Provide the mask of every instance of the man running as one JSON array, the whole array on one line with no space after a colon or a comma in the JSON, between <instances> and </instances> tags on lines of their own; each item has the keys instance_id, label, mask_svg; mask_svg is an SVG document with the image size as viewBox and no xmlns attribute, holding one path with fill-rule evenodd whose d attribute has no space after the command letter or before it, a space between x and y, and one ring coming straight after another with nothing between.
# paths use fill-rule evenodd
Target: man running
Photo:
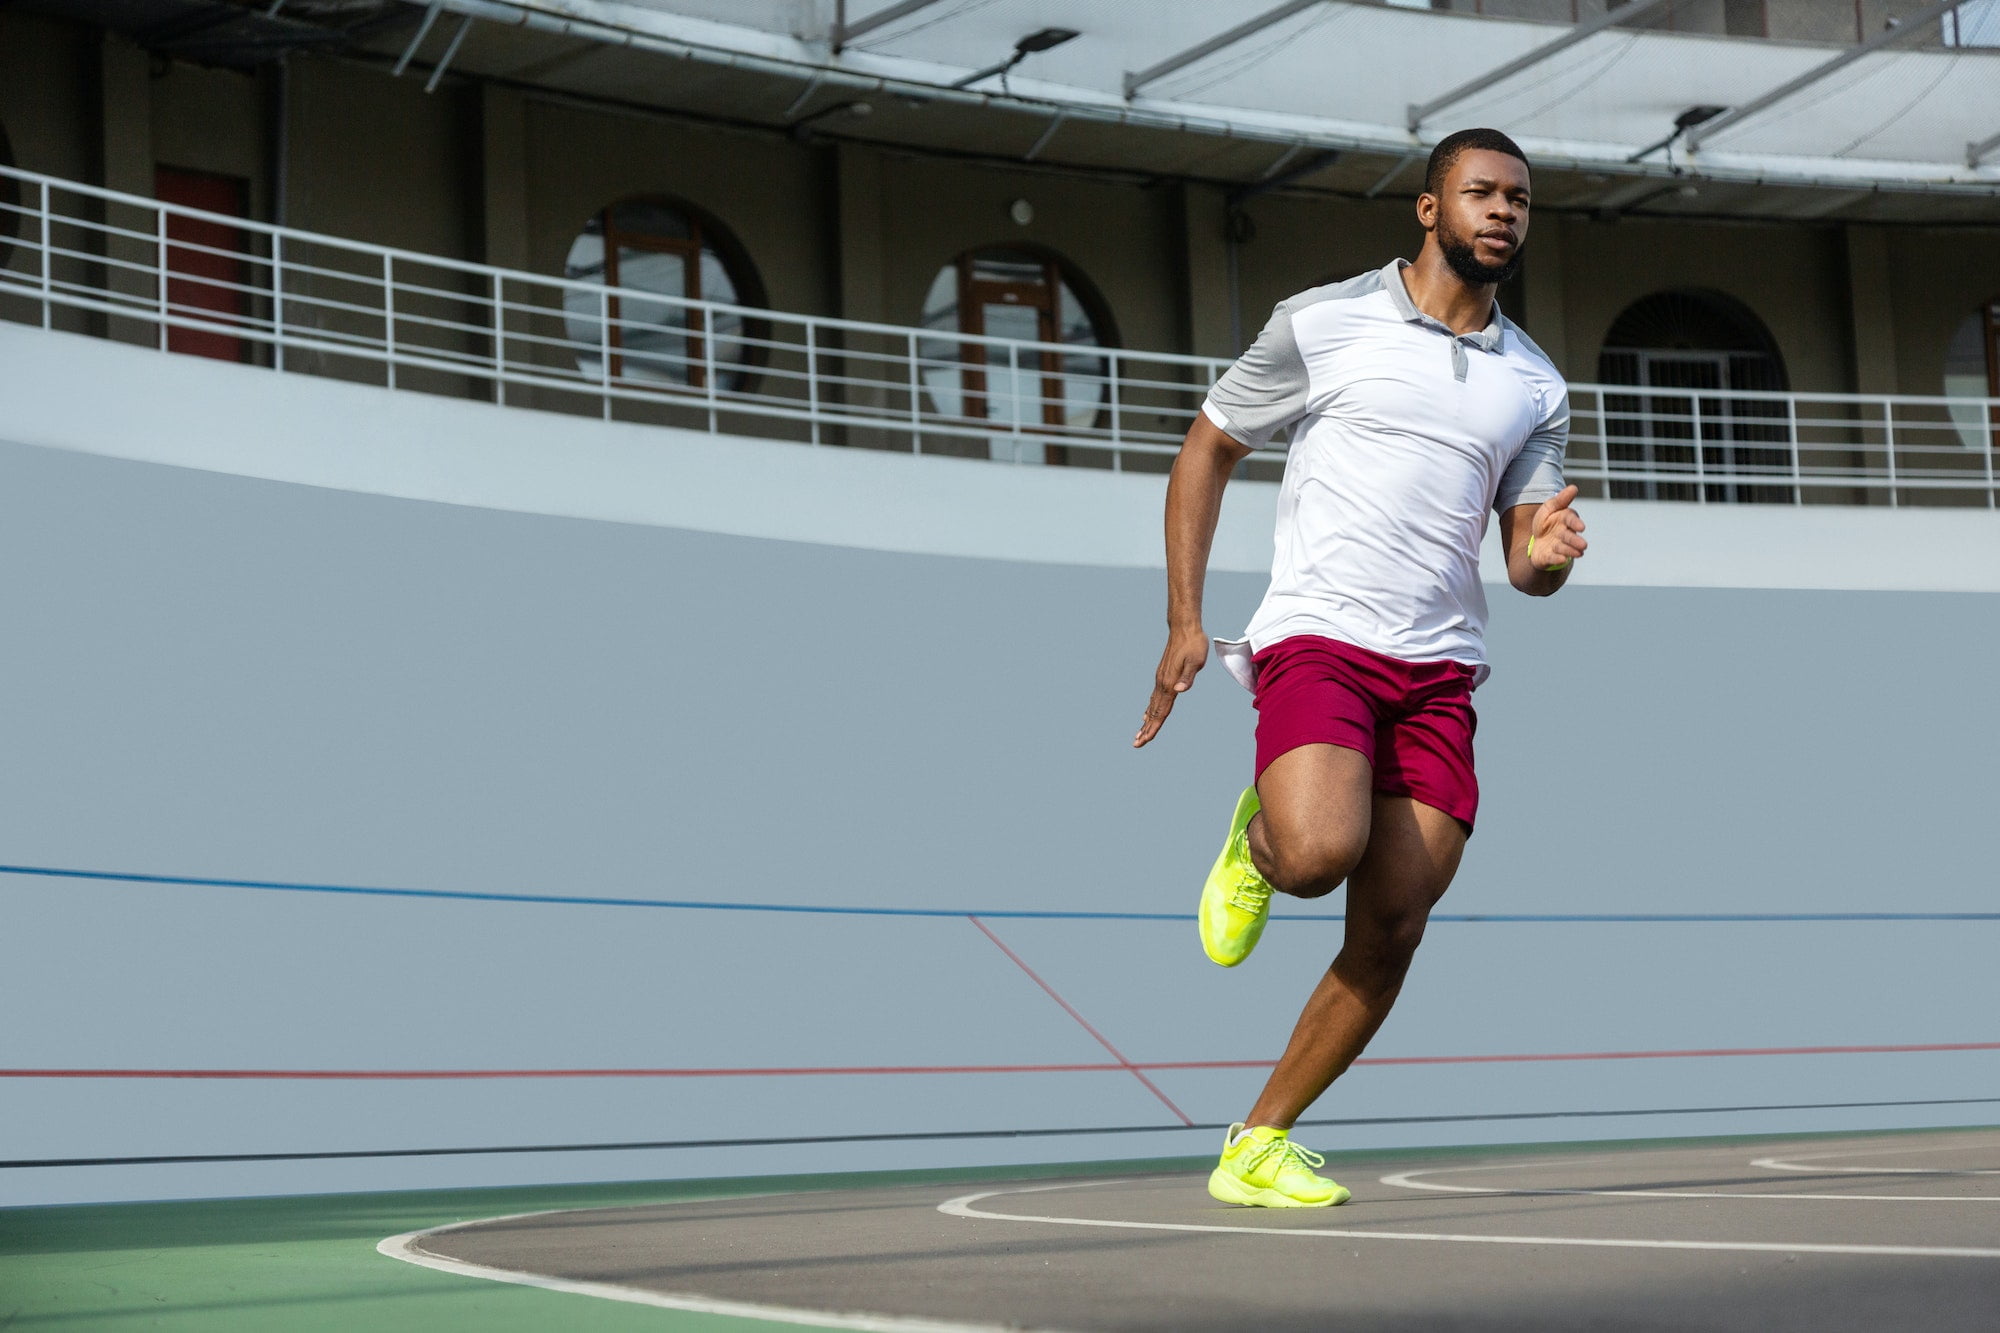
<instances>
[{"instance_id":1,"label":"man running","mask_svg":"<svg viewBox=\"0 0 2000 1333\"><path fill-rule=\"evenodd\" d=\"M1208 1189L1218 1200L1259 1206L1316 1207L1346 1202L1350 1191L1314 1172L1324 1160L1288 1139L1291 1126L1362 1051L1392 1008L1433 906L1449 887L1476 815L1471 692L1486 676L1479 555L1489 510L1498 510L1510 583L1530 596L1556 593L1587 544L1560 472L1569 419L1565 383L1553 365L1495 306L1495 287L1517 270L1529 221L1529 164L1513 140L1489 128L1453 133L1434 148L1415 212L1425 235L1419 257L1282 301L1255 343L1213 387L1174 464L1166 499L1169 639L1135 745L1149 743L1207 659L1201 612L1205 569L1225 484L1235 463L1289 429L1270 587L1243 640L1216 642L1226 669L1254 693L1257 711L1255 785L1244 792L1199 904L1200 937L1209 958L1226 967L1243 961L1264 931L1272 890L1311 899L1348 885L1344 944L1299 1017L1286 1050L1244 1122L1232 1126Z\"/></svg>"}]
</instances>

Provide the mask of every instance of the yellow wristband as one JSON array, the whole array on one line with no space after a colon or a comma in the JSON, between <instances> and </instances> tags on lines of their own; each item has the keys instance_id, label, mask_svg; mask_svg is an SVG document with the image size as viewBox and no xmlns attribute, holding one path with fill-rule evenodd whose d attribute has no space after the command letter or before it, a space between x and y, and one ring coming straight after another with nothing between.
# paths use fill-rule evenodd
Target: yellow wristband
<instances>
[{"instance_id":1,"label":"yellow wristband","mask_svg":"<svg viewBox=\"0 0 2000 1333\"><path fill-rule=\"evenodd\" d=\"M1571 562L1568 558L1559 563L1548 567L1546 571L1552 573L1559 572L1567 568ZM1532 567L1532 557L1534 541L1534 534L1531 533L1526 551Z\"/></svg>"}]
</instances>

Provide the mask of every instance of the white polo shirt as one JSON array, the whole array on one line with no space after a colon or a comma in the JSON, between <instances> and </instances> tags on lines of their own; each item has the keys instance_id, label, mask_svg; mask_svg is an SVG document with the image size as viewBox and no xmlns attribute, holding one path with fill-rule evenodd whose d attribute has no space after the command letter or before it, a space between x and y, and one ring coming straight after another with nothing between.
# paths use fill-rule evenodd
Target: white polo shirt
<instances>
[{"instance_id":1,"label":"white polo shirt","mask_svg":"<svg viewBox=\"0 0 2000 1333\"><path fill-rule=\"evenodd\" d=\"M1217 641L1226 667L1246 688L1254 685L1250 655L1295 634L1323 635L1407 661L1455 660L1475 667L1477 684L1488 675L1482 640L1487 608L1479 573L1479 553L1490 512L1549 499L1564 487L1561 469L1569 422L1566 384L1550 360L1496 308L1486 329L1461 336L1415 309L1400 274L1408 262L1399 258L1381 270L1303 293L1280 303L1255 343L1211 389L1202 410L1223 432L1254 448L1289 429L1290 446L1278 504L1271 584L1243 640Z\"/></svg>"}]
</instances>

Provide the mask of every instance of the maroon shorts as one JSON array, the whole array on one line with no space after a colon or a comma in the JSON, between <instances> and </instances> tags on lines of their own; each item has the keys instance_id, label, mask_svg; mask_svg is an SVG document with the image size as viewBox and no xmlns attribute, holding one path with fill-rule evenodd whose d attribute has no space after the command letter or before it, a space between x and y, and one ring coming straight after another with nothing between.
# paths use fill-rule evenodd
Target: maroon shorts
<instances>
[{"instance_id":1,"label":"maroon shorts","mask_svg":"<svg viewBox=\"0 0 2000 1333\"><path fill-rule=\"evenodd\" d=\"M1479 799L1472 754L1477 719L1470 700L1475 668L1454 661L1407 662L1326 637L1299 634L1256 653L1256 776L1280 755L1306 744L1327 743L1355 750L1372 760L1374 791L1413 798L1455 817L1471 832Z\"/></svg>"}]
</instances>

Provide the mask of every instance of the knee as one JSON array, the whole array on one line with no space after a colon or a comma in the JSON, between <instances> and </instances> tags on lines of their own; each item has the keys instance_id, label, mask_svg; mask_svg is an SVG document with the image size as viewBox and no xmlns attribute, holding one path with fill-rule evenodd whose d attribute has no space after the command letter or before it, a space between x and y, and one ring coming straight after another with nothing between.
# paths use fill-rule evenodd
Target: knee
<instances>
[{"instance_id":1,"label":"knee","mask_svg":"<svg viewBox=\"0 0 2000 1333\"><path fill-rule=\"evenodd\" d=\"M1428 911L1417 910L1385 914L1364 922L1350 916L1350 928L1337 965L1352 985L1371 993L1385 993L1401 985L1424 935L1428 919Z\"/></svg>"},{"instance_id":2,"label":"knee","mask_svg":"<svg viewBox=\"0 0 2000 1333\"><path fill-rule=\"evenodd\" d=\"M1272 847L1274 865L1269 880L1281 891L1300 898L1318 898L1331 893L1343 883L1361 858L1366 843L1354 839L1331 835Z\"/></svg>"}]
</instances>

